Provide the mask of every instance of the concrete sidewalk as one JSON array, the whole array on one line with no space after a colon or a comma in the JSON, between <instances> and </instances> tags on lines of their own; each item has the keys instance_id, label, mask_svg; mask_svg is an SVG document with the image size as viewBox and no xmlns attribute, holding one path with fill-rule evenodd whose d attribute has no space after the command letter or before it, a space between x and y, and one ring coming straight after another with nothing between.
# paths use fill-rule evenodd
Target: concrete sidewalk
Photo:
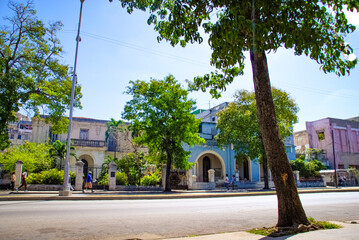
<instances>
[{"instance_id":1,"label":"concrete sidewalk","mask_svg":"<svg viewBox=\"0 0 359 240\"><path fill-rule=\"evenodd\" d=\"M359 221L352 221L350 222L332 222L344 227L339 229L321 230L314 231L303 233L298 234L290 236L276 237L276 238L253 234L246 232L238 232L217 234L209 235L197 236L185 237L181 238L163 239L166 240L227 240L265 240L282 240L286 239L297 240L306 240L310 239L317 240L359 240Z\"/></svg>"},{"instance_id":2,"label":"concrete sidewalk","mask_svg":"<svg viewBox=\"0 0 359 240\"><path fill-rule=\"evenodd\" d=\"M249 189L240 189L227 191L224 189L218 189L214 190L174 190L171 192L155 192L125 191L118 191L96 190L92 194L90 190L84 193L81 191L72 191L72 196L59 196L59 191L18 191L20 192L12 191L0 191L0 201L46 200L114 200L159 199L193 198L229 197L247 196L270 195L276 195L275 190ZM326 187L324 188L302 188L298 189L299 194L308 193L340 192L348 192L359 191L359 187L342 187L340 188Z\"/></svg>"}]
</instances>

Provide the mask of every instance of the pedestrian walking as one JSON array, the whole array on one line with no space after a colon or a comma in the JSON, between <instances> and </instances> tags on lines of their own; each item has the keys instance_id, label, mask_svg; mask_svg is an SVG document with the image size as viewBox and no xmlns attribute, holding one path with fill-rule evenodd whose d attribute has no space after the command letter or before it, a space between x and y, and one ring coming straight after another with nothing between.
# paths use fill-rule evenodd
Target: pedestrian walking
<instances>
[{"instance_id":1,"label":"pedestrian walking","mask_svg":"<svg viewBox=\"0 0 359 240\"><path fill-rule=\"evenodd\" d=\"M233 173L231 181L232 189L233 190L234 190L236 179L235 175Z\"/></svg>"},{"instance_id":2,"label":"pedestrian walking","mask_svg":"<svg viewBox=\"0 0 359 240\"><path fill-rule=\"evenodd\" d=\"M22 179L22 184L17 188L16 189L17 192L23 185L25 188L24 192L27 192L27 180L26 182L27 176L27 170L26 170L22 173L22 177L21 181Z\"/></svg>"},{"instance_id":3,"label":"pedestrian walking","mask_svg":"<svg viewBox=\"0 0 359 240\"><path fill-rule=\"evenodd\" d=\"M15 190L15 186L16 176L14 171L11 176L11 177L10 181L11 180L10 184L11 190Z\"/></svg>"},{"instance_id":4,"label":"pedestrian walking","mask_svg":"<svg viewBox=\"0 0 359 240\"><path fill-rule=\"evenodd\" d=\"M95 192L94 191L92 188L92 175L91 177L92 172L90 170L87 175L85 187L86 188L82 191L85 192L85 190L90 189L91 189L91 192Z\"/></svg>"},{"instance_id":5,"label":"pedestrian walking","mask_svg":"<svg viewBox=\"0 0 359 240\"><path fill-rule=\"evenodd\" d=\"M227 173L225 179L224 184L228 192L229 188L229 180L228 175Z\"/></svg>"}]
</instances>

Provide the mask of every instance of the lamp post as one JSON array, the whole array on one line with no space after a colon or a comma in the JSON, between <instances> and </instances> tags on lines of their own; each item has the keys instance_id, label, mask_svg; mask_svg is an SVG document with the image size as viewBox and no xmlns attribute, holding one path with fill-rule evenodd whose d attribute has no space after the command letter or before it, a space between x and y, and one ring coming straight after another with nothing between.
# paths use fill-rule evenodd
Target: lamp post
<instances>
[{"instance_id":1,"label":"lamp post","mask_svg":"<svg viewBox=\"0 0 359 240\"><path fill-rule=\"evenodd\" d=\"M59 193L60 196L70 196L71 194L69 183L69 160L70 154L71 134L71 130L73 111L73 107L74 97L75 87L77 80L77 76L76 72L77 68L77 64L78 48L80 40L80 32L81 22L82 10L83 4L85 0L80 0L81 3L80 10L78 29L76 40L75 60L74 63L74 71L72 79L72 84L71 97L70 104L69 119L68 134L67 139L66 156L64 174L64 178L63 189Z\"/></svg>"}]
</instances>

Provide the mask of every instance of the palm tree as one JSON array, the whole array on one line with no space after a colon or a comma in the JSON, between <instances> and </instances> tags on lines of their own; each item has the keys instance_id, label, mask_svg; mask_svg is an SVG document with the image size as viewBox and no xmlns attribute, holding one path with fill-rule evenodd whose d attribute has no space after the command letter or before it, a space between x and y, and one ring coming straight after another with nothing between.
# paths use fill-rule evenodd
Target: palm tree
<instances>
[{"instance_id":1,"label":"palm tree","mask_svg":"<svg viewBox=\"0 0 359 240\"><path fill-rule=\"evenodd\" d=\"M115 142L111 143L114 144L114 159L116 159L116 155L118 142L118 134L119 130L120 132L124 131L125 125L123 121L121 120L116 121L114 118L111 118L109 122L107 122L107 129L105 133L105 141L109 144L108 142L110 139ZM109 148L110 151L112 148L110 149L110 145Z\"/></svg>"},{"instance_id":2,"label":"palm tree","mask_svg":"<svg viewBox=\"0 0 359 240\"><path fill-rule=\"evenodd\" d=\"M57 167L60 171L61 170L64 159L65 161L66 155L66 142L62 143L61 141L57 140L52 144L52 147L49 152L51 157L55 158L55 159L59 160L59 165L57 165ZM75 153L71 153L69 154L77 159L77 157ZM70 146L71 151L76 149L72 146Z\"/></svg>"}]
</instances>

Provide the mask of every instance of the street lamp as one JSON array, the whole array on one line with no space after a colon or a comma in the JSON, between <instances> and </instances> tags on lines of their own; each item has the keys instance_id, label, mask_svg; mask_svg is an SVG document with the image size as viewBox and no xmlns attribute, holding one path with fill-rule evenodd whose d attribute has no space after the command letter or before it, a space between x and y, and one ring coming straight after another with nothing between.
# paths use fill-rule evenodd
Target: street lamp
<instances>
[{"instance_id":1,"label":"street lamp","mask_svg":"<svg viewBox=\"0 0 359 240\"><path fill-rule=\"evenodd\" d=\"M72 81L71 99L70 102L69 120L68 133L67 139L66 156L64 174L64 178L63 189L59 193L60 196L70 196L71 194L69 182L69 160L70 154L71 134L71 130L73 111L74 94L75 90L75 85L77 81L77 76L76 72L77 68L77 64L78 48L80 40L80 33L81 21L83 2L86 0L80 0L81 4L80 9L80 14L79 19L78 30L76 40L75 60L74 63L74 71Z\"/></svg>"}]
</instances>

